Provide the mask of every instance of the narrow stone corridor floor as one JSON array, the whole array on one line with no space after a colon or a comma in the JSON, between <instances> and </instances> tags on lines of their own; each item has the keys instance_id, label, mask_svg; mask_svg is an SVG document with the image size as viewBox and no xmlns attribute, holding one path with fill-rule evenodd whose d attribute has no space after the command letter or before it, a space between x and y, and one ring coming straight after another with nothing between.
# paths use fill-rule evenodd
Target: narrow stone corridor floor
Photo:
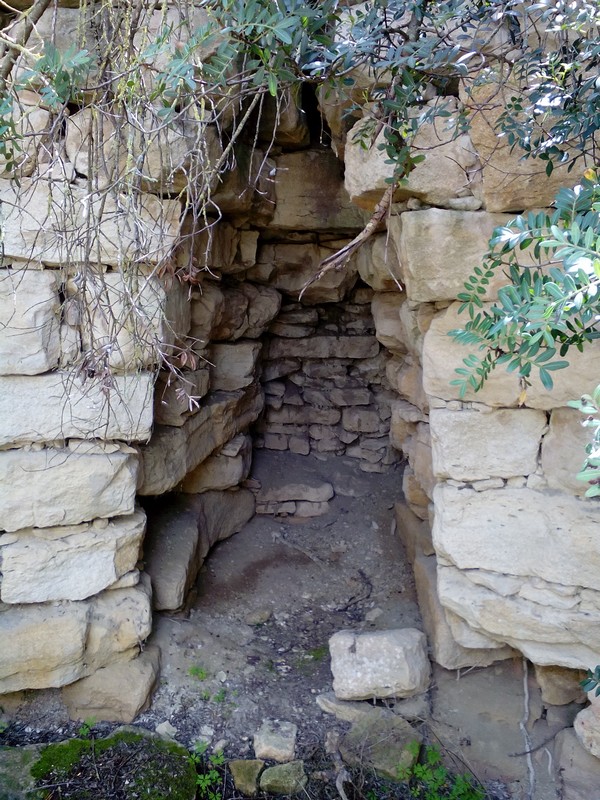
<instances>
[{"instance_id":1,"label":"narrow stone corridor floor","mask_svg":"<svg viewBox=\"0 0 600 800\"><path fill-rule=\"evenodd\" d=\"M315 486L328 481L336 491L326 515L305 519L257 515L240 533L213 548L197 580L196 595L180 615L157 614L152 641L162 649L162 680L152 705L151 717L168 719L188 742L202 737L212 743L223 740L239 755L249 744L263 717L287 720L298 724L300 740L320 740L332 719L319 710L315 697L332 689L328 658L328 638L336 631L347 628L370 630L420 626L411 570L405 563L402 546L395 534L394 503L401 495L401 469L393 469L387 474L363 474L350 459L323 459L257 450L252 477L263 485L285 482Z\"/></svg>"}]
</instances>

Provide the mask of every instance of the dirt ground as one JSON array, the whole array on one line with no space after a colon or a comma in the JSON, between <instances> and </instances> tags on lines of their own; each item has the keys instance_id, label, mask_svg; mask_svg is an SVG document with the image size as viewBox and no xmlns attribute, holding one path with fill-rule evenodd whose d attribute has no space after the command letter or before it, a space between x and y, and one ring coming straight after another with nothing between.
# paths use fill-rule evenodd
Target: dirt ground
<instances>
[{"instance_id":1,"label":"dirt ground","mask_svg":"<svg viewBox=\"0 0 600 800\"><path fill-rule=\"evenodd\" d=\"M317 484L328 480L336 491L328 514L310 519L255 517L240 533L216 546L208 556L186 608L180 612L156 614L151 642L162 649L161 679L150 708L135 721L150 730L168 721L175 739L189 747L202 740L212 749L223 749L227 757L253 757L252 738L264 719L286 720L298 726L298 758L309 758L322 749L328 732L349 727L317 707L316 696L332 690L327 642L332 633L349 628L362 631L421 626L412 575L394 526L394 503L401 498L401 464L391 468L387 474L364 474L353 459L308 457L257 450L252 475L264 485L286 482ZM554 727L545 721L538 695L520 659L461 674L435 668L430 692L422 704L426 736L495 790L494 796L556 800L556 789L541 746L530 765L520 753L526 749L520 725L525 718L535 744L551 736ZM81 723L69 722L58 690L39 692L20 710L11 728L11 744L74 736ZM110 730L110 725L99 725L99 732Z\"/></svg>"},{"instance_id":2,"label":"dirt ground","mask_svg":"<svg viewBox=\"0 0 600 800\"><path fill-rule=\"evenodd\" d=\"M322 461L302 456L258 451L252 476L263 484L282 480L313 485L329 481L337 491L327 515L305 520L256 516L241 532L213 549L200 574L196 597L183 615L158 615L153 640L163 650L162 682L153 700L152 715L173 723L185 739L208 738L225 741L238 755L251 746L249 741L264 717L296 722L301 738L322 740L330 719L317 708L315 696L331 689L327 641L334 632L347 628L367 630L420 626L411 572L405 563L401 545L395 535L393 505L400 495L401 471L394 470L385 475L370 475L332 458Z\"/></svg>"}]
</instances>

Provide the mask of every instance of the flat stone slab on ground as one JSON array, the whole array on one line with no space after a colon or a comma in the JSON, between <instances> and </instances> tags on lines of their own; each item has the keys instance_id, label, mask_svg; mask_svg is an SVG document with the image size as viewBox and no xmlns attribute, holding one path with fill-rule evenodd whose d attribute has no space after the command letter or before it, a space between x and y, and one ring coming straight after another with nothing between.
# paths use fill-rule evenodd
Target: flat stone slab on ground
<instances>
[{"instance_id":1,"label":"flat stone slab on ground","mask_svg":"<svg viewBox=\"0 0 600 800\"><path fill-rule=\"evenodd\" d=\"M421 744L422 735L401 717L380 717L372 718L368 716L354 722L350 730L345 734L340 742L340 752L345 762L350 765L374 770L380 775L393 779L398 779L398 770L412 766L415 762L419 751L413 743Z\"/></svg>"},{"instance_id":2,"label":"flat stone slab on ground","mask_svg":"<svg viewBox=\"0 0 600 800\"><path fill-rule=\"evenodd\" d=\"M257 758L266 759L271 759L282 762L292 761L295 756L295 750L297 731L297 726L291 722L264 719L261 727L254 736L254 748Z\"/></svg>"},{"instance_id":3,"label":"flat stone slab on ground","mask_svg":"<svg viewBox=\"0 0 600 800\"><path fill-rule=\"evenodd\" d=\"M245 796L254 797L258 791L258 779L261 772L265 765L264 761L260 759L236 759L228 762L228 767L231 772L236 790Z\"/></svg>"},{"instance_id":4,"label":"flat stone slab on ground","mask_svg":"<svg viewBox=\"0 0 600 800\"><path fill-rule=\"evenodd\" d=\"M304 770L304 765L302 761L293 761L288 763L275 766L266 769L262 774L260 780L260 787L262 791L267 792L271 794L284 795L294 794L302 792L306 787L308 780Z\"/></svg>"}]
</instances>

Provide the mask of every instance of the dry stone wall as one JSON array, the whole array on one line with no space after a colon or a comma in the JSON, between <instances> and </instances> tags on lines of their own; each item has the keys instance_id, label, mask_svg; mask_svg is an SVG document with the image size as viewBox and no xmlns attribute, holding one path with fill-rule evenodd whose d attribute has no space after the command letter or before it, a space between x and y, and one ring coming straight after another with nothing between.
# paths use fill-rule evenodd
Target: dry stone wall
<instances>
[{"instance_id":1,"label":"dry stone wall","mask_svg":"<svg viewBox=\"0 0 600 800\"><path fill-rule=\"evenodd\" d=\"M490 147L489 125L480 114L469 138L426 127L416 144L429 154L399 189L389 219L341 271L332 271L297 297L320 263L360 231L387 185L390 169L381 150L360 148L332 94L320 99L336 149L310 144L305 116L291 99L277 122L273 149L266 155L241 141L235 153L238 168L208 179L221 214L199 233L181 200L163 196L161 185L175 191L186 174L202 175L206 162L185 162L185 131L165 144L173 161L149 160L142 190L118 203L108 195L97 205L88 180L105 192L107 175L91 175L85 154L92 122L84 109L70 118L58 157L50 161L35 135L29 138L18 187L7 174L0 178L5 254L0 276L0 640L13 643L0 649L0 693L82 681L83 690L69 689L73 708L84 709L96 672L106 684L137 655L151 628L151 610L180 608L211 545L242 527L257 508L248 478L253 446L316 455L331 453L357 459L364 471L377 472L406 457L397 525L412 558L432 657L447 669L486 664L521 652L537 665L580 669L596 664L600 627L600 574L595 538L600 512L574 479L586 435L567 403L596 384L600 357L597 345L574 357L550 394L534 381L522 407L517 379L497 370L481 392L460 399L450 382L466 351L447 336L459 324L457 296L471 270L483 258L491 231L517 211L547 205L556 186L501 147ZM193 263L201 272L189 285L166 279L156 266L167 258L181 270ZM134 667L144 683L133 717L156 679L158 660L153 653ZM25 118L39 134L49 121L39 95L27 93ZM113 172L128 168L110 131L104 160ZM216 127L207 128L207 150L217 159L221 145ZM283 499L262 499L260 511L287 513ZM159 370L157 346L181 371ZM77 9L60 9L64 22L66 32ZM463 90L451 107L457 112L470 97ZM491 285L486 300L492 302L502 280ZM300 502L326 505L326 494ZM558 173L553 180L568 183L573 178Z\"/></svg>"},{"instance_id":2,"label":"dry stone wall","mask_svg":"<svg viewBox=\"0 0 600 800\"><path fill-rule=\"evenodd\" d=\"M428 620L432 640L451 634L455 649L440 648L439 658L446 667L473 654L472 663L482 663L481 649L511 645L537 664L587 669L598 660L598 601L594 539L600 517L596 502L581 499L586 487L573 478L582 463L586 435L577 412L566 407L569 401L591 390L597 381L600 351L595 344L571 357L571 367L558 374L554 390L548 393L535 378L521 406L518 378L497 369L481 391L461 399L450 381L468 350L447 335L462 324L457 297L473 267L482 261L492 229L512 218L508 213L547 205L557 187L569 182L567 176L555 176L551 186L542 174L513 162L511 180L501 180L512 157L503 146L492 148L484 135L485 113L479 112L470 143L465 135L453 143L474 158L450 156L445 145L428 154L426 173L420 164L399 193L399 203L387 223L387 240L394 253L405 292L386 301L388 335L411 342L406 358L389 361L386 373L401 399L392 404L391 440L409 458L402 489L415 516L432 524L434 554L417 553L419 594L436 608ZM376 201L382 194L389 171L375 153L362 150L349 133L345 146L346 184L354 201L363 206ZM430 175L455 176L455 168L446 169L445 159L463 164L462 182L440 180L433 187ZM494 301L503 277L490 285L485 301Z\"/></svg>"}]
</instances>

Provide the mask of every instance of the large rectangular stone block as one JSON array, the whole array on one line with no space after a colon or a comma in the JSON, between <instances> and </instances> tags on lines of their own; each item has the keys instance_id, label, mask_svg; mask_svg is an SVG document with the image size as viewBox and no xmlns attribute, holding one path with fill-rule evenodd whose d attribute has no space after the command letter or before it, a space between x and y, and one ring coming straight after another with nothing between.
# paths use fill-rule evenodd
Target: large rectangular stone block
<instances>
[{"instance_id":1,"label":"large rectangular stone block","mask_svg":"<svg viewBox=\"0 0 600 800\"><path fill-rule=\"evenodd\" d=\"M483 667L504 659L509 658L515 653L509 648L466 648L459 644L453 635L437 593L437 565L435 556L420 556L415 559L413 566L418 601L424 627L427 634L433 660L445 668L451 670L474 666Z\"/></svg>"},{"instance_id":2,"label":"large rectangular stone block","mask_svg":"<svg viewBox=\"0 0 600 800\"><path fill-rule=\"evenodd\" d=\"M245 341L232 344L212 344L208 350L208 359L211 365L210 370L210 381L212 390L220 391L234 391L247 386L254 381L256 374L256 366L258 357L262 348L262 344L254 341Z\"/></svg>"},{"instance_id":3,"label":"large rectangular stone block","mask_svg":"<svg viewBox=\"0 0 600 800\"><path fill-rule=\"evenodd\" d=\"M136 451L129 447L108 444L103 446L81 441L72 441L66 448L51 447L38 451L10 450L0 451L0 530L11 531L32 527L44 528L60 525L75 525L88 520L132 514L134 509L138 457Z\"/></svg>"},{"instance_id":4,"label":"large rectangular stone block","mask_svg":"<svg viewBox=\"0 0 600 800\"><path fill-rule=\"evenodd\" d=\"M468 203L468 207L479 206L471 192L471 184L479 163L468 136L457 131L458 108L456 99L444 97L444 106L447 112L455 114L443 122L422 122L411 144L415 151L427 154L425 160L414 167L394 191L394 200L404 200L410 197L415 197L430 205L452 207L458 202ZM348 133L344 153L346 188L354 204L371 211L382 196L394 174L394 168L385 149L385 140L383 130L371 147L364 147L365 121L360 119Z\"/></svg>"},{"instance_id":5,"label":"large rectangular stone block","mask_svg":"<svg viewBox=\"0 0 600 800\"><path fill-rule=\"evenodd\" d=\"M556 408L551 411L549 431L545 436L542 443L541 462L545 478L551 488L570 492L576 495L583 495L590 485L586 482L577 480L576 475L582 468L586 455L585 448L591 441L593 437L593 429L582 425L586 417L574 408Z\"/></svg>"},{"instance_id":6,"label":"large rectangular stone block","mask_svg":"<svg viewBox=\"0 0 600 800\"><path fill-rule=\"evenodd\" d=\"M307 242L302 244L290 243L265 243L260 247L255 266L247 272L248 279L259 283L268 284L297 301L300 292L308 281L318 272L321 261L330 256L346 242L335 243L331 242L327 247L319 244ZM341 301L357 280L357 268L353 261L342 270L332 270L308 288L303 296L306 303L313 304L324 302L336 302Z\"/></svg>"},{"instance_id":7,"label":"large rectangular stone block","mask_svg":"<svg viewBox=\"0 0 600 800\"><path fill-rule=\"evenodd\" d=\"M310 150L285 154L276 159L276 173L275 180L276 204L274 216L270 224L271 229L352 231L362 229L366 221L361 211L352 204L343 183L342 168L334 153L323 150Z\"/></svg>"},{"instance_id":8,"label":"large rectangular stone block","mask_svg":"<svg viewBox=\"0 0 600 800\"><path fill-rule=\"evenodd\" d=\"M66 288L68 297L69 309L76 309L77 327L80 332L83 349L93 355L89 360L93 367L93 357L99 361L99 369L103 369L105 358L112 370L127 371L145 368L160 362L161 357L172 352L172 344L178 339L186 336L190 328L191 311L186 289L176 281L167 292L162 281L156 277L124 272L89 272L84 280L74 279L69 281Z\"/></svg>"},{"instance_id":9,"label":"large rectangular stone block","mask_svg":"<svg viewBox=\"0 0 600 800\"><path fill-rule=\"evenodd\" d=\"M179 227L181 208L179 201L163 199L149 194L140 194L130 197L122 196L118 201L109 193L89 197L87 188L56 181L50 182L24 178L19 187L7 180L0 180L0 201L3 205L3 244L6 257L58 266L67 263L86 262L89 257L103 264L117 267L128 261L156 264L166 257L174 246Z\"/></svg>"},{"instance_id":10,"label":"large rectangular stone block","mask_svg":"<svg viewBox=\"0 0 600 800\"><path fill-rule=\"evenodd\" d=\"M449 383L457 377L455 369L463 366L463 359L473 353L481 355L476 348L458 343L447 334L452 330L463 328L469 316L458 314L459 305L457 301L434 318L425 336L423 355L423 373L424 388L428 395L446 400L459 399L459 388ZM530 408L547 409L566 406L569 401L589 392L596 385L593 376L600 374L600 342L594 341L586 346L582 353L573 348L567 355L570 367L552 372L554 388L549 391L543 387L535 372L531 376L531 385L527 390L524 404ZM514 407L518 404L520 392L519 380L515 373L507 373L502 366L493 371L481 390L476 392L469 387L463 399L470 401L476 401L494 407Z\"/></svg>"},{"instance_id":11,"label":"large rectangular stone block","mask_svg":"<svg viewBox=\"0 0 600 800\"><path fill-rule=\"evenodd\" d=\"M469 488L461 489L443 483L434 490L435 512L433 536L436 553L463 570L481 569L508 575L536 577L555 584L585 587L600 591L600 551L597 545L597 532L600 521L600 509L596 503L551 491L542 492L507 486L501 489L478 492Z\"/></svg>"},{"instance_id":12,"label":"large rectangular stone block","mask_svg":"<svg viewBox=\"0 0 600 800\"><path fill-rule=\"evenodd\" d=\"M79 379L67 372L55 372L38 376L0 376L0 446L37 442L50 442L57 439L92 438L107 440L144 441L149 438L152 425L153 375L145 373L114 377L112 386L106 393L98 381L91 380L82 384ZM35 402L36 396L42 402Z\"/></svg>"},{"instance_id":13,"label":"large rectangular stone block","mask_svg":"<svg viewBox=\"0 0 600 800\"><path fill-rule=\"evenodd\" d=\"M485 413L474 410L453 411L445 408L435 408L430 411L429 419L431 434L434 475L440 479L449 478L462 481L480 480L495 477L507 478L519 475L528 475L536 471L540 442L546 427L546 414L542 411L530 409L500 409Z\"/></svg>"},{"instance_id":14,"label":"large rectangular stone block","mask_svg":"<svg viewBox=\"0 0 600 800\"><path fill-rule=\"evenodd\" d=\"M489 248L489 240L495 227L505 224L509 219L508 215L492 214L482 211L457 211L432 208L424 210L406 212L399 216L392 216L388 222L388 229L402 265L408 300L426 302L454 299L464 290L464 284L473 272L474 267L482 265L484 257ZM489 300L495 298L499 287L507 283L507 278L498 270L484 297Z\"/></svg>"},{"instance_id":15,"label":"large rectangular stone block","mask_svg":"<svg viewBox=\"0 0 600 800\"><path fill-rule=\"evenodd\" d=\"M149 585L143 582L134 587L106 591L90 599L77 602L52 602L41 604L0 606L0 642L9 642L10 646L0 648L0 695L19 690L62 686L93 673L98 669L116 661L130 659L139 653L139 646L150 633L152 620Z\"/></svg>"},{"instance_id":16,"label":"large rectangular stone block","mask_svg":"<svg viewBox=\"0 0 600 800\"><path fill-rule=\"evenodd\" d=\"M379 345L376 339L370 336L335 336L314 336L307 338L290 339L278 338L272 340L268 347L267 358L271 360L281 358L291 358L296 357L314 359L339 358L362 359L375 357L379 351Z\"/></svg>"},{"instance_id":17,"label":"large rectangular stone block","mask_svg":"<svg viewBox=\"0 0 600 800\"><path fill-rule=\"evenodd\" d=\"M130 516L116 518L110 521L100 520L80 525L45 528L30 528L0 535L0 562L2 566L2 577L0 581L0 600L5 603L40 603L55 600L81 600L96 594L114 583L124 574L134 569L138 559L145 528L146 516L141 510Z\"/></svg>"},{"instance_id":18,"label":"large rectangular stone block","mask_svg":"<svg viewBox=\"0 0 600 800\"><path fill-rule=\"evenodd\" d=\"M31 375L44 372L57 366L60 355L59 319L60 307L56 277L53 273L34 269L1 269L0 274L0 375L13 374Z\"/></svg>"}]
</instances>

